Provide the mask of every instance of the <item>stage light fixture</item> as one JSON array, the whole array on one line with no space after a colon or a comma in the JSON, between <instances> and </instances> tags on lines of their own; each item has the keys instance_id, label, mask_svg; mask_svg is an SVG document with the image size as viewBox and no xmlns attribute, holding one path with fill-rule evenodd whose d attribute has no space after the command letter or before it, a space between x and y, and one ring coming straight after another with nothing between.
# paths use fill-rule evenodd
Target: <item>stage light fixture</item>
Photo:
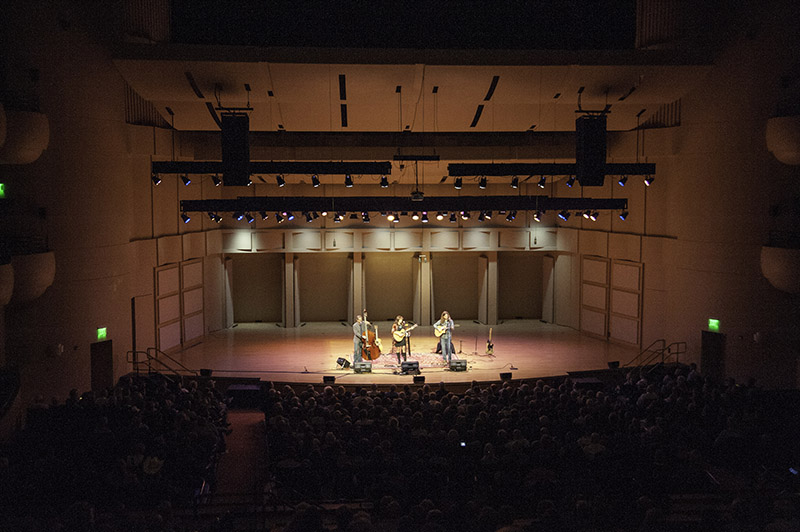
<instances>
[{"instance_id":1,"label":"stage light fixture","mask_svg":"<svg viewBox=\"0 0 800 532\"><path fill-rule=\"evenodd\" d=\"M249 213L245 213L245 217L248 223L251 224L254 222L255 218Z\"/></svg>"},{"instance_id":2,"label":"stage light fixture","mask_svg":"<svg viewBox=\"0 0 800 532\"><path fill-rule=\"evenodd\" d=\"M310 212L305 212L304 215L306 219L306 222L309 223L313 221L313 218Z\"/></svg>"},{"instance_id":3,"label":"stage light fixture","mask_svg":"<svg viewBox=\"0 0 800 532\"><path fill-rule=\"evenodd\" d=\"M320 186L320 181L317 175L315 174L314 173L311 177L313 187L316 188Z\"/></svg>"},{"instance_id":4,"label":"stage light fixture","mask_svg":"<svg viewBox=\"0 0 800 532\"><path fill-rule=\"evenodd\" d=\"M352 178L350 174L346 174L345 176L345 180L344 181L345 187L349 188L353 187L353 183Z\"/></svg>"},{"instance_id":5,"label":"stage light fixture","mask_svg":"<svg viewBox=\"0 0 800 532\"><path fill-rule=\"evenodd\" d=\"M319 217L319 215L315 210L312 214L314 219L318 219Z\"/></svg>"},{"instance_id":6,"label":"stage light fixture","mask_svg":"<svg viewBox=\"0 0 800 532\"><path fill-rule=\"evenodd\" d=\"M244 213L242 212L236 212L233 214L233 218L238 221L240 221L243 219L244 215Z\"/></svg>"},{"instance_id":7,"label":"stage light fixture","mask_svg":"<svg viewBox=\"0 0 800 532\"><path fill-rule=\"evenodd\" d=\"M246 186L248 186L248 187L252 185L253 183L253 182L248 176L248 181Z\"/></svg>"},{"instance_id":8,"label":"stage light fixture","mask_svg":"<svg viewBox=\"0 0 800 532\"><path fill-rule=\"evenodd\" d=\"M506 221L509 222L513 221L514 220L516 215L516 211L509 211L506 217Z\"/></svg>"},{"instance_id":9,"label":"stage light fixture","mask_svg":"<svg viewBox=\"0 0 800 532\"><path fill-rule=\"evenodd\" d=\"M387 176L386 175L382 175L380 180L380 184L381 188L388 188L389 185Z\"/></svg>"},{"instance_id":10,"label":"stage light fixture","mask_svg":"<svg viewBox=\"0 0 800 532\"><path fill-rule=\"evenodd\" d=\"M182 219L185 224L189 222L191 218L190 217L188 214L184 213L182 213L181 216Z\"/></svg>"},{"instance_id":11,"label":"stage light fixture","mask_svg":"<svg viewBox=\"0 0 800 532\"><path fill-rule=\"evenodd\" d=\"M569 188L572 188L575 182L576 178L575 176L571 176L567 179L566 184Z\"/></svg>"},{"instance_id":12,"label":"stage light fixture","mask_svg":"<svg viewBox=\"0 0 800 532\"><path fill-rule=\"evenodd\" d=\"M327 217L328 213L327 211L322 211L320 216Z\"/></svg>"},{"instance_id":13,"label":"stage light fixture","mask_svg":"<svg viewBox=\"0 0 800 532\"><path fill-rule=\"evenodd\" d=\"M397 213L392 221L394 222L392 223L399 223L401 215L400 213Z\"/></svg>"},{"instance_id":14,"label":"stage light fixture","mask_svg":"<svg viewBox=\"0 0 800 532\"><path fill-rule=\"evenodd\" d=\"M627 217L629 213L628 211L622 211L619 216L620 219L624 221Z\"/></svg>"},{"instance_id":15,"label":"stage light fixture","mask_svg":"<svg viewBox=\"0 0 800 532\"><path fill-rule=\"evenodd\" d=\"M445 213L444 213L440 211L440 212L437 213L436 218L439 221L443 220L445 216Z\"/></svg>"},{"instance_id":16,"label":"stage light fixture","mask_svg":"<svg viewBox=\"0 0 800 532\"><path fill-rule=\"evenodd\" d=\"M533 215L533 217L534 221L539 222L541 222L541 218L543 213L540 211L535 211Z\"/></svg>"},{"instance_id":17,"label":"stage light fixture","mask_svg":"<svg viewBox=\"0 0 800 532\"><path fill-rule=\"evenodd\" d=\"M215 221L216 215L216 214L212 212L208 212L207 214L210 220Z\"/></svg>"},{"instance_id":18,"label":"stage light fixture","mask_svg":"<svg viewBox=\"0 0 800 532\"><path fill-rule=\"evenodd\" d=\"M649 187L650 186L651 186L655 179L655 177L649 175L647 176L646 176L644 180L644 184Z\"/></svg>"},{"instance_id":19,"label":"stage light fixture","mask_svg":"<svg viewBox=\"0 0 800 532\"><path fill-rule=\"evenodd\" d=\"M618 181L619 186L620 186L624 187L628 179L627 175L624 175L620 177Z\"/></svg>"},{"instance_id":20,"label":"stage light fixture","mask_svg":"<svg viewBox=\"0 0 800 532\"><path fill-rule=\"evenodd\" d=\"M591 214L591 211L589 210L587 210L582 213L582 214L585 219L589 219Z\"/></svg>"},{"instance_id":21,"label":"stage light fixture","mask_svg":"<svg viewBox=\"0 0 800 532\"><path fill-rule=\"evenodd\" d=\"M341 218L337 215L334 215L333 220L334 223L339 223L341 222Z\"/></svg>"},{"instance_id":22,"label":"stage light fixture","mask_svg":"<svg viewBox=\"0 0 800 532\"><path fill-rule=\"evenodd\" d=\"M454 223L457 221L455 212L451 212L449 217L449 221L452 223Z\"/></svg>"},{"instance_id":23,"label":"stage light fixture","mask_svg":"<svg viewBox=\"0 0 800 532\"><path fill-rule=\"evenodd\" d=\"M428 214L425 210L424 212L423 210L421 218L422 223L427 223L429 222L428 218Z\"/></svg>"},{"instance_id":24,"label":"stage light fixture","mask_svg":"<svg viewBox=\"0 0 800 532\"><path fill-rule=\"evenodd\" d=\"M216 214L214 214L214 216L213 220L218 224L222 222L222 218L220 215Z\"/></svg>"},{"instance_id":25,"label":"stage light fixture","mask_svg":"<svg viewBox=\"0 0 800 532\"><path fill-rule=\"evenodd\" d=\"M470 213L467 211L461 211L460 215L461 215L462 220L468 220L470 217Z\"/></svg>"},{"instance_id":26,"label":"stage light fixture","mask_svg":"<svg viewBox=\"0 0 800 532\"><path fill-rule=\"evenodd\" d=\"M517 176L513 176L510 184L511 188L516 189L519 187L519 179Z\"/></svg>"},{"instance_id":27,"label":"stage light fixture","mask_svg":"<svg viewBox=\"0 0 800 532\"><path fill-rule=\"evenodd\" d=\"M567 210L563 210L558 213L558 217L565 221L567 221L571 215L570 212L566 211Z\"/></svg>"},{"instance_id":28,"label":"stage light fixture","mask_svg":"<svg viewBox=\"0 0 800 532\"><path fill-rule=\"evenodd\" d=\"M212 182L213 182L215 187L217 187L221 185L221 180L218 175L214 174L216 175L212 175Z\"/></svg>"},{"instance_id":29,"label":"stage light fixture","mask_svg":"<svg viewBox=\"0 0 800 532\"><path fill-rule=\"evenodd\" d=\"M387 215L387 219L390 221L394 221L395 217L395 214L393 213L388 213Z\"/></svg>"},{"instance_id":30,"label":"stage light fixture","mask_svg":"<svg viewBox=\"0 0 800 532\"><path fill-rule=\"evenodd\" d=\"M268 215L267 212L263 211L260 211L259 214L262 220L266 220L268 219Z\"/></svg>"},{"instance_id":31,"label":"stage light fixture","mask_svg":"<svg viewBox=\"0 0 800 532\"><path fill-rule=\"evenodd\" d=\"M279 188L280 187L284 187L286 183L284 178L282 175L278 174L276 176L276 182Z\"/></svg>"},{"instance_id":32,"label":"stage light fixture","mask_svg":"<svg viewBox=\"0 0 800 532\"><path fill-rule=\"evenodd\" d=\"M599 216L599 212L597 211L593 211L590 215L590 217L589 217L591 221L597 221L597 220Z\"/></svg>"},{"instance_id":33,"label":"stage light fixture","mask_svg":"<svg viewBox=\"0 0 800 532\"><path fill-rule=\"evenodd\" d=\"M486 177L485 176L481 176L479 180L479 188L482 189L486 189L487 187L488 181Z\"/></svg>"},{"instance_id":34,"label":"stage light fixture","mask_svg":"<svg viewBox=\"0 0 800 532\"><path fill-rule=\"evenodd\" d=\"M420 217L417 211L414 211L411 217L413 218L411 219L415 221L419 220Z\"/></svg>"},{"instance_id":35,"label":"stage light fixture","mask_svg":"<svg viewBox=\"0 0 800 532\"><path fill-rule=\"evenodd\" d=\"M159 175L155 173L152 173L151 176L151 180L154 186L156 186L160 184L161 183L161 179Z\"/></svg>"},{"instance_id":36,"label":"stage light fixture","mask_svg":"<svg viewBox=\"0 0 800 532\"><path fill-rule=\"evenodd\" d=\"M287 220L290 221L294 220L295 217L291 211L287 212L286 211L283 213L285 217L286 215Z\"/></svg>"},{"instance_id":37,"label":"stage light fixture","mask_svg":"<svg viewBox=\"0 0 800 532\"><path fill-rule=\"evenodd\" d=\"M284 218L281 214L276 212L275 215L276 222L279 224L283 223L284 219Z\"/></svg>"},{"instance_id":38,"label":"stage light fixture","mask_svg":"<svg viewBox=\"0 0 800 532\"><path fill-rule=\"evenodd\" d=\"M478 216L478 220L479 222L483 222L485 219L485 215L483 211L481 211Z\"/></svg>"},{"instance_id":39,"label":"stage light fixture","mask_svg":"<svg viewBox=\"0 0 800 532\"><path fill-rule=\"evenodd\" d=\"M363 223L370 223L370 218L369 213L365 211L366 212L362 212L362 219Z\"/></svg>"},{"instance_id":40,"label":"stage light fixture","mask_svg":"<svg viewBox=\"0 0 800 532\"><path fill-rule=\"evenodd\" d=\"M485 211L484 215L487 220L491 220L492 216L492 212L490 209L489 211Z\"/></svg>"},{"instance_id":41,"label":"stage light fixture","mask_svg":"<svg viewBox=\"0 0 800 532\"><path fill-rule=\"evenodd\" d=\"M181 180L182 180L185 186L187 186L191 183L191 179L189 178L188 174L182 174L181 176Z\"/></svg>"},{"instance_id":42,"label":"stage light fixture","mask_svg":"<svg viewBox=\"0 0 800 532\"><path fill-rule=\"evenodd\" d=\"M546 177L543 175L542 175L539 180L537 184L538 187L541 188L545 188L546 182Z\"/></svg>"},{"instance_id":43,"label":"stage light fixture","mask_svg":"<svg viewBox=\"0 0 800 532\"><path fill-rule=\"evenodd\" d=\"M463 181L461 177L457 177L454 182L454 188L458 190L462 189L462 185Z\"/></svg>"}]
</instances>

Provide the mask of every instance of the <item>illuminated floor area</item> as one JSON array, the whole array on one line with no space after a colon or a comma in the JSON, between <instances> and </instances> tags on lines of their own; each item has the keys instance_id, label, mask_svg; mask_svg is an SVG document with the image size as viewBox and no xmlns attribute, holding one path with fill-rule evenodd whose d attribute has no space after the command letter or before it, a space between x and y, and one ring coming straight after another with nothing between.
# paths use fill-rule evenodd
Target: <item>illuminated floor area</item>
<instances>
[{"instance_id":1,"label":"illuminated floor area","mask_svg":"<svg viewBox=\"0 0 800 532\"><path fill-rule=\"evenodd\" d=\"M336 376L336 382L345 384L390 383L409 383L413 379L407 375L400 375L396 357L391 353L390 322L376 323L384 354L373 361L372 374L357 374L336 364L340 357L352 362L352 324L333 322L316 322L288 330L273 323L242 323L232 328L210 334L200 343L174 355L175 359L191 369L211 368L214 375L252 377L280 382L321 383L325 375ZM482 381L497 380L500 372L511 372L514 379L563 375L570 371L605 369L610 361L619 361L623 364L636 356L637 350L585 336L570 328L544 323L537 320L510 320L492 327L493 355L487 354L488 326L470 322L458 322L453 338L457 353L455 358L467 360L467 372L450 372L439 356L434 354L438 339L434 336L432 327L418 327L412 334L412 355L408 360L418 360L427 383Z\"/></svg>"}]
</instances>

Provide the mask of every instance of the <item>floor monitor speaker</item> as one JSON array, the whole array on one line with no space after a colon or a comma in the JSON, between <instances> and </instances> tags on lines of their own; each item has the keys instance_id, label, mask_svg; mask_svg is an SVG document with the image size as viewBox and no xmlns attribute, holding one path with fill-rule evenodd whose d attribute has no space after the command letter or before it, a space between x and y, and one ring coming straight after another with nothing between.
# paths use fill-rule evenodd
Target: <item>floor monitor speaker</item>
<instances>
[{"instance_id":1,"label":"floor monitor speaker","mask_svg":"<svg viewBox=\"0 0 800 532\"><path fill-rule=\"evenodd\" d=\"M357 373L372 373L372 362L361 362L356 362L353 364L354 372Z\"/></svg>"},{"instance_id":2,"label":"floor monitor speaker","mask_svg":"<svg viewBox=\"0 0 800 532\"><path fill-rule=\"evenodd\" d=\"M405 361L401 363L401 374L410 374L417 375L420 373L419 366L419 361Z\"/></svg>"},{"instance_id":3,"label":"floor monitor speaker","mask_svg":"<svg viewBox=\"0 0 800 532\"><path fill-rule=\"evenodd\" d=\"M466 360L450 360L449 367L450 371L467 371L467 365Z\"/></svg>"}]
</instances>

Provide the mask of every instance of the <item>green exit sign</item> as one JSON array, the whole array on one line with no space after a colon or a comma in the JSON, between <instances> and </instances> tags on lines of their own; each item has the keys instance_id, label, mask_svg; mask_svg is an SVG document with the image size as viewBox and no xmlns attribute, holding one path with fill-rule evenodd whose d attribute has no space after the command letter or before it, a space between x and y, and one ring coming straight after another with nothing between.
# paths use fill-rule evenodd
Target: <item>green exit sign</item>
<instances>
[{"instance_id":1,"label":"green exit sign","mask_svg":"<svg viewBox=\"0 0 800 532\"><path fill-rule=\"evenodd\" d=\"M4 183L0 183L0 199L5 198L5 185Z\"/></svg>"},{"instance_id":2,"label":"green exit sign","mask_svg":"<svg viewBox=\"0 0 800 532\"><path fill-rule=\"evenodd\" d=\"M719 332L720 322L718 319L710 318L708 320L708 330L712 332Z\"/></svg>"},{"instance_id":3,"label":"green exit sign","mask_svg":"<svg viewBox=\"0 0 800 532\"><path fill-rule=\"evenodd\" d=\"M97 340L99 341L103 341L107 339L107 327L97 328Z\"/></svg>"}]
</instances>

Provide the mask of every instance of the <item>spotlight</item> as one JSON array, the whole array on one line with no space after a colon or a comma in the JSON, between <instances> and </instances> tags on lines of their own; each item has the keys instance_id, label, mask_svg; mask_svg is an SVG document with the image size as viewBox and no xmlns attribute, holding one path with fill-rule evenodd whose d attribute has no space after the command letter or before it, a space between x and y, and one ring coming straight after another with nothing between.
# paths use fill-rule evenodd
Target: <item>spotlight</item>
<instances>
[{"instance_id":1,"label":"spotlight","mask_svg":"<svg viewBox=\"0 0 800 532\"><path fill-rule=\"evenodd\" d=\"M438 212L436 216L436 219L439 221L443 220L445 216L445 213L441 212Z\"/></svg>"},{"instance_id":2,"label":"spotlight","mask_svg":"<svg viewBox=\"0 0 800 532\"><path fill-rule=\"evenodd\" d=\"M248 186L248 187L252 185L253 184L252 180L248 177L248 181L246 186Z\"/></svg>"},{"instance_id":3,"label":"spotlight","mask_svg":"<svg viewBox=\"0 0 800 532\"><path fill-rule=\"evenodd\" d=\"M182 219L185 224L189 222L191 218L190 217L188 214L184 213L182 213L181 216Z\"/></svg>"},{"instance_id":4,"label":"spotlight","mask_svg":"<svg viewBox=\"0 0 800 532\"><path fill-rule=\"evenodd\" d=\"M422 223L428 223L428 213L425 211L423 211L421 219Z\"/></svg>"},{"instance_id":5,"label":"spotlight","mask_svg":"<svg viewBox=\"0 0 800 532\"><path fill-rule=\"evenodd\" d=\"M483 222L485 219L485 215L483 211L482 210L479 214L478 219L479 222Z\"/></svg>"},{"instance_id":6,"label":"spotlight","mask_svg":"<svg viewBox=\"0 0 800 532\"><path fill-rule=\"evenodd\" d=\"M191 182L191 180L188 176L188 174L185 174L181 175L181 180L183 181L184 185L188 186Z\"/></svg>"},{"instance_id":7,"label":"spotlight","mask_svg":"<svg viewBox=\"0 0 800 532\"><path fill-rule=\"evenodd\" d=\"M619 216L620 219L624 221L627 217L629 213L628 211L622 211Z\"/></svg>"},{"instance_id":8,"label":"spotlight","mask_svg":"<svg viewBox=\"0 0 800 532\"><path fill-rule=\"evenodd\" d=\"M509 211L506 217L506 221L510 222L514 220L516 216L517 212L518 211L513 210L511 211Z\"/></svg>"},{"instance_id":9,"label":"spotlight","mask_svg":"<svg viewBox=\"0 0 800 532\"><path fill-rule=\"evenodd\" d=\"M215 187L216 187L220 186L221 182L221 179L217 176L219 175L214 175L211 177Z\"/></svg>"},{"instance_id":10,"label":"spotlight","mask_svg":"<svg viewBox=\"0 0 800 532\"><path fill-rule=\"evenodd\" d=\"M539 222L541 222L542 212L537 210L537 211L534 212L533 217L534 221Z\"/></svg>"},{"instance_id":11,"label":"spotlight","mask_svg":"<svg viewBox=\"0 0 800 532\"><path fill-rule=\"evenodd\" d=\"M482 189L486 189L487 187L488 180L487 179L485 176L482 176L479 181L479 188Z\"/></svg>"},{"instance_id":12,"label":"spotlight","mask_svg":"<svg viewBox=\"0 0 800 532\"><path fill-rule=\"evenodd\" d=\"M328 212L323 210L321 213L322 216L325 217L328 215Z\"/></svg>"},{"instance_id":13,"label":"spotlight","mask_svg":"<svg viewBox=\"0 0 800 532\"><path fill-rule=\"evenodd\" d=\"M571 176L567 179L566 184L567 186L571 188L574 184L576 179L575 176Z\"/></svg>"},{"instance_id":14,"label":"spotlight","mask_svg":"<svg viewBox=\"0 0 800 532\"><path fill-rule=\"evenodd\" d=\"M285 212L283 213L286 217L288 221L290 221L294 220L295 217L292 212L288 211L290 212Z\"/></svg>"},{"instance_id":15,"label":"spotlight","mask_svg":"<svg viewBox=\"0 0 800 532\"><path fill-rule=\"evenodd\" d=\"M161 183L161 179L159 175L155 173L152 173L151 176L151 182L152 180L154 186L156 186L160 184Z\"/></svg>"},{"instance_id":16,"label":"spotlight","mask_svg":"<svg viewBox=\"0 0 800 532\"><path fill-rule=\"evenodd\" d=\"M546 177L543 175L542 175L539 180L537 184L538 187L541 188L545 188L546 182Z\"/></svg>"},{"instance_id":17,"label":"spotlight","mask_svg":"<svg viewBox=\"0 0 800 532\"><path fill-rule=\"evenodd\" d=\"M222 218L220 215L216 214L214 214L212 220L219 224L222 220Z\"/></svg>"},{"instance_id":18,"label":"spotlight","mask_svg":"<svg viewBox=\"0 0 800 532\"><path fill-rule=\"evenodd\" d=\"M366 212L362 212L362 219L363 223L370 223L370 220L369 213L365 211Z\"/></svg>"},{"instance_id":19,"label":"spotlight","mask_svg":"<svg viewBox=\"0 0 800 532\"><path fill-rule=\"evenodd\" d=\"M282 175L278 174L277 176L276 174L276 182L279 188L280 187L284 187L286 183L284 178Z\"/></svg>"},{"instance_id":20,"label":"spotlight","mask_svg":"<svg viewBox=\"0 0 800 532\"><path fill-rule=\"evenodd\" d=\"M463 182L461 177L457 177L454 182L454 188L458 190L460 190L462 187L462 182Z\"/></svg>"},{"instance_id":21,"label":"spotlight","mask_svg":"<svg viewBox=\"0 0 800 532\"><path fill-rule=\"evenodd\" d=\"M590 218L591 221L597 221L598 216L599 218L599 212L597 211L595 211L591 213L589 218Z\"/></svg>"},{"instance_id":22,"label":"spotlight","mask_svg":"<svg viewBox=\"0 0 800 532\"><path fill-rule=\"evenodd\" d=\"M245 217L248 223L251 224L253 223L255 218L249 213L245 213Z\"/></svg>"},{"instance_id":23,"label":"spotlight","mask_svg":"<svg viewBox=\"0 0 800 532\"><path fill-rule=\"evenodd\" d=\"M401 215L399 214L401 213L397 213L392 221L394 222L392 223L399 223Z\"/></svg>"},{"instance_id":24,"label":"spotlight","mask_svg":"<svg viewBox=\"0 0 800 532\"><path fill-rule=\"evenodd\" d=\"M319 217L319 215L316 211L312 213L314 219L318 219Z\"/></svg>"},{"instance_id":25,"label":"spotlight","mask_svg":"<svg viewBox=\"0 0 800 532\"><path fill-rule=\"evenodd\" d=\"M276 212L275 215L276 222L279 224L283 222L284 220L284 218L281 214Z\"/></svg>"},{"instance_id":26,"label":"spotlight","mask_svg":"<svg viewBox=\"0 0 800 532\"><path fill-rule=\"evenodd\" d=\"M236 212L233 214L233 218L238 221L242 220L244 216L244 213L242 212Z\"/></svg>"},{"instance_id":27,"label":"spotlight","mask_svg":"<svg viewBox=\"0 0 800 532\"><path fill-rule=\"evenodd\" d=\"M558 213L558 217L565 221L569 220L570 214L568 211L564 210L563 210Z\"/></svg>"},{"instance_id":28,"label":"spotlight","mask_svg":"<svg viewBox=\"0 0 800 532\"><path fill-rule=\"evenodd\" d=\"M412 220L416 221L419 220L420 216L419 216L418 212L414 211L412 215Z\"/></svg>"},{"instance_id":29,"label":"spotlight","mask_svg":"<svg viewBox=\"0 0 800 532\"><path fill-rule=\"evenodd\" d=\"M628 179L629 178L625 175L624 175L620 177L618 181L619 186L623 186L624 187Z\"/></svg>"},{"instance_id":30,"label":"spotlight","mask_svg":"<svg viewBox=\"0 0 800 532\"><path fill-rule=\"evenodd\" d=\"M514 176L513 178L512 176L511 185L510 183L511 188L516 189L517 189L519 185L519 181L518 177Z\"/></svg>"},{"instance_id":31,"label":"spotlight","mask_svg":"<svg viewBox=\"0 0 800 532\"><path fill-rule=\"evenodd\" d=\"M336 223L340 223L341 221L341 219L338 214L337 214L333 216L333 222Z\"/></svg>"},{"instance_id":32,"label":"spotlight","mask_svg":"<svg viewBox=\"0 0 800 532\"><path fill-rule=\"evenodd\" d=\"M311 214L312 213L306 212L304 215L306 219L307 223L308 223L312 222L313 218Z\"/></svg>"},{"instance_id":33,"label":"spotlight","mask_svg":"<svg viewBox=\"0 0 800 532\"><path fill-rule=\"evenodd\" d=\"M591 211L589 210L587 210L582 213L582 214L585 219L589 219L591 214Z\"/></svg>"},{"instance_id":34,"label":"spotlight","mask_svg":"<svg viewBox=\"0 0 800 532\"><path fill-rule=\"evenodd\" d=\"M461 211L460 215L463 220L468 220L470 217L470 213L467 211Z\"/></svg>"},{"instance_id":35,"label":"spotlight","mask_svg":"<svg viewBox=\"0 0 800 532\"><path fill-rule=\"evenodd\" d=\"M485 217L487 220L491 220L492 216L492 211L485 211Z\"/></svg>"},{"instance_id":36,"label":"spotlight","mask_svg":"<svg viewBox=\"0 0 800 532\"><path fill-rule=\"evenodd\" d=\"M216 214L212 212L208 212L207 214L210 220L215 221L216 217Z\"/></svg>"},{"instance_id":37,"label":"spotlight","mask_svg":"<svg viewBox=\"0 0 800 532\"><path fill-rule=\"evenodd\" d=\"M653 176L648 175L644 180L644 184L649 187L650 186L651 186L655 179Z\"/></svg>"},{"instance_id":38,"label":"spotlight","mask_svg":"<svg viewBox=\"0 0 800 532\"><path fill-rule=\"evenodd\" d=\"M380 182L380 186L383 188L388 188L389 185L387 176L382 174Z\"/></svg>"},{"instance_id":39,"label":"spotlight","mask_svg":"<svg viewBox=\"0 0 800 532\"><path fill-rule=\"evenodd\" d=\"M390 221L394 221L395 217L394 213L388 213L387 218Z\"/></svg>"},{"instance_id":40,"label":"spotlight","mask_svg":"<svg viewBox=\"0 0 800 532\"><path fill-rule=\"evenodd\" d=\"M347 188L353 187L353 182L350 174L346 174L345 177L344 183Z\"/></svg>"},{"instance_id":41,"label":"spotlight","mask_svg":"<svg viewBox=\"0 0 800 532\"><path fill-rule=\"evenodd\" d=\"M320 186L320 181L317 175L315 174L311 176L312 184L313 187L316 188Z\"/></svg>"},{"instance_id":42,"label":"spotlight","mask_svg":"<svg viewBox=\"0 0 800 532\"><path fill-rule=\"evenodd\" d=\"M449 221L452 223L454 223L458 220L456 220L456 216L455 212L451 212L453 213L450 213Z\"/></svg>"},{"instance_id":43,"label":"spotlight","mask_svg":"<svg viewBox=\"0 0 800 532\"><path fill-rule=\"evenodd\" d=\"M258 213L260 215L262 220L267 220L268 218L268 214L264 211L262 211Z\"/></svg>"}]
</instances>

